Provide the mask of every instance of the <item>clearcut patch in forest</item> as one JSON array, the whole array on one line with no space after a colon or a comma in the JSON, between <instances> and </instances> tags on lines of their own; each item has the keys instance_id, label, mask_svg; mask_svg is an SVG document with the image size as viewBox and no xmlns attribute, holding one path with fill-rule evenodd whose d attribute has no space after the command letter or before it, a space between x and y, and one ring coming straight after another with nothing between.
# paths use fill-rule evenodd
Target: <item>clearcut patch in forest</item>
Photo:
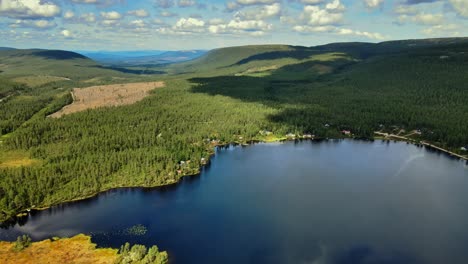
<instances>
[{"instance_id":1,"label":"clearcut patch in forest","mask_svg":"<svg viewBox=\"0 0 468 264\"><path fill-rule=\"evenodd\" d=\"M141 100L148 95L151 90L165 86L164 82L141 82L137 83L116 84L95 86L84 88L74 88L72 92L73 94L74 102L71 104L64 107L59 111L49 116L57 119L61 116L86 110L102 107L106 107L126 105L132 104Z\"/></svg>"}]
</instances>

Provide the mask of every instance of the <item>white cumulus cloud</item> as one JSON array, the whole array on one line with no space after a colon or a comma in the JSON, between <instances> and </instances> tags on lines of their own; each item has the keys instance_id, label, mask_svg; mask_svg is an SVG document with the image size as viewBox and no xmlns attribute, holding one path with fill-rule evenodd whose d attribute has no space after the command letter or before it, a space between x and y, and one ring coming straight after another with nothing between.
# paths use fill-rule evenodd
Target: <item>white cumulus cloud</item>
<instances>
[{"instance_id":1,"label":"white cumulus cloud","mask_svg":"<svg viewBox=\"0 0 468 264\"><path fill-rule=\"evenodd\" d=\"M117 20L123 17L122 16L120 13L119 13L115 11L111 11L109 12L102 12L100 13L103 18L107 20Z\"/></svg>"},{"instance_id":2,"label":"white cumulus cloud","mask_svg":"<svg viewBox=\"0 0 468 264\"><path fill-rule=\"evenodd\" d=\"M178 16L177 14L169 11L162 11L161 13L160 11L160 16L167 17L174 17Z\"/></svg>"},{"instance_id":3,"label":"white cumulus cloud","mask_svg":"<svg viewBox=\"0 0 468 264\"><path fill-rule=\"evenodd\" d=\"M265 32L271 30L273 26L265 21L259 20L243 20L239 18L231 20L227 23L222 23L212 24L208 27L208 31L213 34L246 34L252 36L258 37L259 36L264 36Z\"/></svg>"},{"instance_id":4,"label":"white cumulus cloud","mask_svg":"<svg viewBox=\"0 0 468 264\"><path fill-rule=\"evenodd\" d=\"M58 25L54 22L49 20L39 19L41 20L23 20L19 19L9 25L10 27L15 28L27 28L46 29L52 28L56 26Z\"/></svg>"},{"instance_id":5,"label":"white cumulus cloud","mask_svg":"<svg viewBox=\"0 0 468 264\"><path fill-rule=\"evenodd\" d=\"M181 8L187 7L191 7L196 5L196 2L193 0L179 0L177 3L178 7L183 7Z\"/></svg>"},{"instance_id":6,"label":"white cumulus cloud","mask_svg":"<svg viewBox=\"0 0 468 264\"><path fill-rule=\"evenodd\" d=\"M456 12L461 16L468 17L468 1L466 0L449 0L449 1L453 7Z\"/></svg>"},{"instance_id":7,"label":"white cumulus cloud","mask_svg":"<svg viewBox=\"0 0 468 264\"><path fill-rule=\"evenodd\" d=\"M257 5L272 4L278 1L276 0L237 0L237 3L241 5Z\"/></svg>"},{"instance_id":8,"label":"white cumulus cloud","mask_svg":"<svg viewBox=\"0 0 468 264\"><path fill-rule=\"evenodd\" d=\"M131 15L139 17L148 17L149 15L149 14L146 10L142 9L137 9L139 10L132 10L128 11L128 14Z\"/></svg>"},{"instance_id":9,"label":"white cumulus cloud","mask_svg":"<svg viewBox=\"0 0 468 264\"><path fill-rule=\"evenodd\" d=\"M72 0L72 2L78 3L89 4L94 4L99 2L96 0Z\"/></svg>"},{"instance_id":10,"label":"white cumulus cloud","mask_svg":"<svg viewBox=\"0 0 468 264\"><path fill-rule=\"evenodd\" d=\"M238 20L231 20L227 25L228 28L242 30L253 30L251 31L258 30L267 30L271 29L272 25L267 23L263 21L255 20L244 20L246 21Z\"/></svg>"},{"instance_id":11,"label":"white cumulus cloud","mask_svg":"<svg viewBox=\"0 0 468 264\"><path fill-rule=\"evenodd\" d=\"M318 6L315 6L309 5L304 7L304 10L302 16L301 14L301 18L311 25L332 25L341 23L343 19L343 13L339 12L331 12L333 11L335 6L331 6L331 11L330 12L330 8L323 9Z\"/></svg>"},{"instance_id":12,"label":"white cumulus cloud","mask_svg":"<svg viewBox=\"0 0 468 264\"><path fill-rule=\"evenodd\" d=\"M420 14L415 15L413 20L418 23L423 24L440 24L443 22L444 16L441 14L434 14L420 13Z\"/></svg>"},{"instance_id":13,"label":"white cumulus cloud","mask_svg":"<svg viewBox=\"0 0 468 264\"><path fill-rule=\"evenodd\" d=\"M317 32L330 32L334 30L336 28L333 26L315 26L301 25L297 25L293 27L293 29L294 31L302 33Z\"/></svg>"},{"instance_id":14,"label":"white cumulus cloud","mask_svg":"<svg viewBox=\"0 0 468 264\"><path fill-rule=\"evenodd\" d=\"M333 0L333 1L329 3L324 7L331 12L343 12L345 10L345 6L339 1L341 0Z\"/></svg>"},{"instance_id":15,"label":"white cumulus cloud","mask_svg":"<svg viewBox=\"0 0 468 264\"><path fill-rule=\"evenodd\" d=\"M182 18L177 21L173 27L174 32L175 31L182 32L201 32L205 30L204 25L205 27L205 22L202 20L195 18L190 18L192 17L188 18Z\"/></svg>"},{"instance_id":16,"label":"white cumulus cloud","mask_svg":"<svg viewBox=\"0 0 468 264\"><path fill-rule=\"evenodd\" d=\"M324 0L300 0L301 3L308 5L316 5L320 4L324 2Z\"/></svg>"},{"instance_id":17,"label":"white cumulus cloud","mask_svg":"<svg viewBox=\"0 0 468 264\"><path fill-rule=\"evenodd\" d=\"M132 26L141 28L146 27L146 23L143 20L139 19L138 20L134 20L130 22L130 26L131 24Z\"/></svg>"},{"instance_id":18,"label":"white cumulus cloud","mask_svg":"<svg viewBox=\"0 0 468 264\"><path fill-rule=\"evenodd\" d=\"M96 17L94 13L85 13L80 16L81 20L82 20L87 23L92 23L96 22Z\"/></svg>"},{"instance_id":19,"label":"white cumulus cloud","mask_svg":"<svg viewBox=\"0 0 468 264\"><path fill-rule=\"evenodd\" d=\"M459 32L455 31L459 29L459 26L455 24L446 24L442 25L438 25L432 26L421 31L423 33L430 36L438 35L442 34L447 35L449 32L449 35L455 36L459 35Z\"/></svg>"},{"instance_id":20,"label":"white cumulus cloud","mask_svg":"<svg viewBox=\"0 0 468 264\"><path fill-rule=\"evenodd\" d=\"M270 5L265 5L260 7L256 7L244 11L240 11L235 14L234 17L239 18L243 20L262 20L268 18L276 17L280 15L281 13L281 5L278 3L277 3Z\"/></svg>"},{"instance_id":21,"label":"white cumulus cloud","mask_svg":"<svg viewBox=\"0 0 468 264\"><path fill-rule=\"evenodd\" d=\"M32 19L43 18L47 18L54 17L60 14L61 11L60 7L52 2L47 1L35 0L0 0L0 14L7 17L14 18Z\"/></svg>"},{"instance_id":22,"label":"white cumulus cloud","mask_svg":"<svg viewBox=\"0 0 468 264\"><path fill-rule=\"evenodd\" d=\"M34 23L35 26L39 28L51 28L56 26L56 23L52 21L46 20L36 20Z\"/></svg>"},{"instance_id":23,"label":"white cumulus cloud","mask_svg":"<svg viewBox=\"0 0 468 264\"><path fill-rule=\"evenodd\" d=\"M425 13L421 12L423 13L411 14L407 15L407 14L400 15L398 18L398 24L402 24L410 22L415 23L421 25L435 25L442 24L444 21L444 15L442 14L435 14Z\"/></svg>"},{"instance_id":24,"label":"white cumulus cloud","mask_svg":"<svg viewBox=\"0 0 468 264\"><path fill-rule=\"evenodd\" d=\"M189 27L203 27L205 24L205 22L201 20L194 18L182 18L176 22L175 26L180 28Z\"/></svg>"},{"instance_id":25,"label":"white cumulus cloud","mask_svg":"<svg viewBox=\"0 0 468 264\"><path fill-rule=\"evenodd\" d=\"M75 16L74 12L70 11L69 11L65 12L65 13L63 17L66 19L70 19L74 17Z\"/></svg>"},{"instance_id":26,"label":"white cumulus cloud","mask_svg":"<svg viewBox=\"0 0 468 264\"><path fill-rule=\"evenodd\" d=\"M380 8L384 3L384 0L364 0L364 4L367 8L372 9Z\"/></svg>"},{"instance_id":27,"label":"white cumulus cloud","mask_svg":"<svg viewBox=\"0 0 468 264\"><path fill-rule=\"evenodd\" d=\"M384 40L385 38L382 34L378 33L373 33L365 31L354 30L350 29L342 28L341 29L337 29L337 31L336 33L340 35L351 35L364 37L375 40Z\"/></svg>"},{"instance_id":28,"label":"white cumulus cloud","mask_svg":"<svg viewBox=\"0 0 468 264\"><path fill-rule=\"evenodd\" d=\"M398 5L394 10L395 13L400 14L414 14L418 12L418 11L415 6L403 5Z\"/></svg>"},{"instance_id":29,"label":"white cumulus cloud","mask_svg":"<svg viewBox=\"0 0 468 264\"><path fill-rule=\"evenodd\" d=\"M67 38L72 38L73 36L71 32L72 31L70 31L66 29L65 29L60 32L62 36L66 37Z\"/></svg>"}]
</instances>

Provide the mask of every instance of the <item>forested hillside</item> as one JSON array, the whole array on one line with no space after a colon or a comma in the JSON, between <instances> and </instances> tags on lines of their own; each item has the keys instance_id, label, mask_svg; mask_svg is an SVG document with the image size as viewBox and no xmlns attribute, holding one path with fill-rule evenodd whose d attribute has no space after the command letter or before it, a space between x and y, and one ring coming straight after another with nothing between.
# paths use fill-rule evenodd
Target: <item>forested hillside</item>
<instances>
[{"instance_id":1,"label":"forested hillside","mask_svg":"<svg viewBox=\"0 0 468 264\"><path fill-rule=\"evenodd\" d=\"M341 130L350 130L355 138L373 139L374 131L418 131L415 140L426 140L464 155L459 147L468 145L468 52L468 45L464 39L402 42L389 42L380 44L360 43L335 44L317 47L269 46L249 46L215 50L196 60L161 69L171 74L146 76L126 74L108 69L89 76L68 76L77 81L58 80L37 85L18 82L17 76L0 73L2 80L0 87L0 144L1 152L37 161L30 166L12 166L6 155L0 155L0 219L4 220L26 209L44 207L71 200L90 196L107 189L124 186L157 186L177 182L182 176L196 174L212 153L214 145L233 142L246 143L252 140L273 140L283 138L289 133L296 135L313 135L317 138L343 138ZM69 91L74 86L85 87L100 77L99 82L128 82L132 80L165 81L166 87L154 90L150 96L132 105L91 110L68 115L55 119L46 116L72 101Z\"/></svg>"}]
</instances>

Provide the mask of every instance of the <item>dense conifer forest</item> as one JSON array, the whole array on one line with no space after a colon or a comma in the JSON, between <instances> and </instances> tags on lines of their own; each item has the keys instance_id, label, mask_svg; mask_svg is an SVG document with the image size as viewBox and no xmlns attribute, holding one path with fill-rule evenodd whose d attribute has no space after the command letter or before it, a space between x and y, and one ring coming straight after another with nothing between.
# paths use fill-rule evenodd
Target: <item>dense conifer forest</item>
<instances>
[{"instance_id":1,"label":"dense conifer forest","mask_svg":"<svg viewBox=\"0 0 468 264\"><path fill-rule=\"evenodd\" d=\"M0 220L5 220L26 209L41 208L67 201L87 197L111 188L129 186L155 186L176 183L182 176L196 174L212 153L215 145L231 143L247 143L253 140L272 140L285 138L287 134L302 135L313 135L317 138L342 138L342 130L351 130L353 138L372 139L375 131L419 131L416 140L425 140L465 155L459 148L468 145L468 45L463 39L453 44L444 42L408 48L400 42L395 42L390 52L382 53L380 45L354 44L306 48L285 46L247 47L240 53L234 51L242 48L216 50L193 62L154 68L169 74L140 76L115 72L126 82L137 80L163 80L167 84L164 88L156 89L146 98L132 105L88 110L58 118L46 117L74 100L69 93L72 87L85 87L87 78L95 80L96 76L79 76L78 81L56 81L35 85L14 81L17 75L0 75L0 149L3 153L0 157ZM38 161L30 166L8 166L8 153L22 153L23 158ZM117 82L106 69L106 77L98 83ZM197 71L197 63L203 64Z\"/></svg>"}]
</instances>

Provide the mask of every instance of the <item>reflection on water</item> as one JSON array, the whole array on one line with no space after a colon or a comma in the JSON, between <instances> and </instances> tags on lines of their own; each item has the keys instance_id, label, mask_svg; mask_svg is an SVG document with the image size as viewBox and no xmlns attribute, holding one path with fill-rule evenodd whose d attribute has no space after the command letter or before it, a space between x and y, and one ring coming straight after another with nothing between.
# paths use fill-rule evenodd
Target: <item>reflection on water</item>
<instances>
[{"instance_id":1,"label":"reflection on water","mask_svg":"<svg viewBox=\"0 0 468 264\"><path fill-rule=\"evenodd\" d=\"M259 144L248 147L230 147L219 149L210 166L205 168L199 176L184 178L180 184L152 189L119 189L104 193L95 198L59 206L40 212L31 212L30 216L8 228L0 230L0 239L14 240L20 233L28 233L36 240L54 236L69 236L79 233L92 234L93 240L101 246L117 247L126 242L150 245L157 244L162 250L168 250L173 263L312 263L317 264L368 263L464 263L468 256L468 230L466 226L468 218L468 172L466 164L436 152L404 143L370 142L344 140L317 142L309 141L274 144Z\"/></svg>"}]
</instances>

